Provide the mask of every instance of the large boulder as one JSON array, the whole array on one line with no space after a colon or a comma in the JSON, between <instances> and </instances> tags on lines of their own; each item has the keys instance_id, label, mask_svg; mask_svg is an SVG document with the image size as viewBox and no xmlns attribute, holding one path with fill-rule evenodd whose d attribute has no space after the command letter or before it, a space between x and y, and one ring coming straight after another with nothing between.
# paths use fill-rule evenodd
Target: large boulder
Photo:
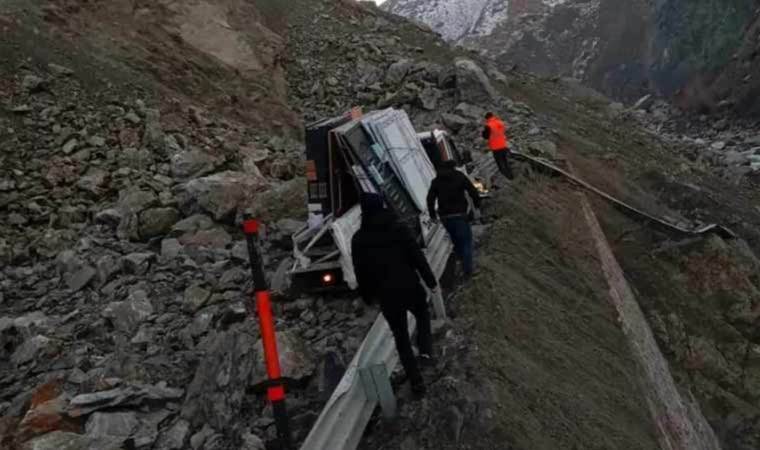
<instances>
[{"instance_id":1,"label":"large boulder","mask_svg":"<svg viewBox=\"0 0 760 450\"><path fill-rule=\"evenodd\" d=\"M267 187L266 181L260 177L242 172L226 171L190 181L180 186L178 190L178 197L182 210L188 215L199 212L207 212L217 221L234 219L238 209L252 206L254 196Z\"/></svg>"},{"instance_id":2,"label":"large boulder","mask_svg":"<svg viewBox=\"0 0 760 450\"><path fill-rule=\"evenodd\" d=\"M173 208L152 208L141 212L139 216L139 234L142 239L147 239L167 234L179 219L179 212Z\"/></svg>"},{"instance_id":3,"label":"large boulder","mask_svg":"<svg viewBox=\"0 0 760 450\"><path fill-rule=\"evenodd\" d=\"M480 66L475 62L469 59L464 58L460 58L455 61L457 86L461 101L465 101L485 105L494 103L499 100L499 95L497 91L493 86L489 78Z\"/></svg>"},{"instance_id":4,"label":"large boulder","mask_svg":"<svg viewBox=\"0 0 760 450\"><path fill-rule=\"evenodd\" d=\"M192 149L188 151L184 151L174 154L171 158L171 172L174 177L180 179L187 179L206 175L212 173L219 161L216 158L198 149Z\"/></svg>"},{"instance_id":5,"label":"large boulder","mask_svg":"<svg viewBox=\"0 0 760 450\"><path fill-rule=\"evenodd\" d=\"M441 119L445 126L455 133L459 131L471 123L468 119L455 114L445 113L441 115Z\"/></svg>"},{"instance_id":6,"label":"large boulder","mask_svg":"<svg viewBox=\"0 0 760 450\"><path fill-rule=\"evenodd\" d=\"M388 84L396 86L400 84L404 79L413 67L415 63L410 59L403 58L399 60L391 65L387 71L385 80Z\"/></svg>"}]
</instances>

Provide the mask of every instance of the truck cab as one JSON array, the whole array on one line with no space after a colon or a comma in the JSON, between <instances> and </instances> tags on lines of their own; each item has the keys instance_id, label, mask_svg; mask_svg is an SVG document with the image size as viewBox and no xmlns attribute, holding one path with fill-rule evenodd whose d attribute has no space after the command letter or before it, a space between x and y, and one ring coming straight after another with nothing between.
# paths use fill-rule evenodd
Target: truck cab
<instances>
[{"instance_id":1,"label":"truck cab","mask_svg":"<svg viewBox=\"0 0 760 450\"><path fill-rule=\"evenodd\" d=\"M293 235L294 263L290 273L293 287L301 291L313 291L357 288L351 258L351 239L362 223L358 199L362 192L381 193L387 206L413 233L422 247L448 245L443 227L431 221L427 211L426 196L438 166L444 161L455 160L459 169L467 175L468 154L461 154L446 132L438 129L417 134L404 111L388 109L365 114L353 110L345 115L312 123L306 126L306 147L308 195L308 221L306 226ZM473 180L476 186L483 184Z\"/></svg>"}]
</instances>

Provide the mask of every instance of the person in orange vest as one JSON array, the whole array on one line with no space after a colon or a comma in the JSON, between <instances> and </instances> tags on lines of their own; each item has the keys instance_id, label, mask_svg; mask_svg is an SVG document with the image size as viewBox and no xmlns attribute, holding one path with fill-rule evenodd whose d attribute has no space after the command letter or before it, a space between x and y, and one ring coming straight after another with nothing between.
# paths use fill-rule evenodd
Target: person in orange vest
<instances>
[{"instance_id":1,"label":"person in orange vest","mask_svg":"<svg viewBox=\"0 0 760 450\"><path fill-rule=\"evenodd\" d=\"M511 180L514 178L509 159L510 155L508 138L507 133L507 128L504 122L490 111L485 116L485 126L482 134L483 138L487 140L489 148L493 155L499 170L507 179Z\"/></svg>"}]
</instances>

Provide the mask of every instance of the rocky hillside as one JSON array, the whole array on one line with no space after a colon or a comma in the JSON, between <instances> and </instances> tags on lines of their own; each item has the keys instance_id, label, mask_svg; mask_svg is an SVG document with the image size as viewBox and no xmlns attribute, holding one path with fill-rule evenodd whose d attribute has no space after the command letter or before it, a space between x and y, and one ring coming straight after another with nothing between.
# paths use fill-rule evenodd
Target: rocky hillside
<instances>
[{"instance_id":1,"label":"rocky hillside","mask_svg":"<svg viewBox=\"0 0 760 450\"><path fill-rule=\"evenodd\" d=\"M287 286L291 234L302 226L305 207L300 123L314 118L340 113L358 103L367 108L404 106L420 127L448 124L462 142L473 143L483 111L468 101L515 113L516 129L529 129L530 109L503 97L478 65L450 50L440 39L407 22L353 2L304 0L286 9L280 1L100 2L62 0L4 2L0 8L0 357L0 441L2 448L177 449L258 449L275 436L271 411L255 386L265 378L257 328L246 320L251 287L245 242L238 228L242 211L249 210L265 222L264 263L279 300L276 309L284 371L291 380L289 402L296 440L304 437L377 313L353 299L289 296Z\"/></svg>"},{"instance_id":2,"label":"rocky hillside","mask_svg":"<svg viewBox=\"0 0 760 450\"><path fill-rule=\"evenodd\" d=\"M476 2L457 0L390 0L382 5L384 9L425 23L451 41L474 49L495 58L504 66L516 65L543 75L575 77L613 97L633 100L649 92L669 96L699 81L700 91L686 95L702 97L697 103L717 103L727 95L726 86L754 84L750 74L756 46L756 27L750 25L757 19L758 5L755 0L733 0L729 2L668 0L660 2L609 0L512 0L508 1L480 0ZM744 100L752 88L736 91L737 101L752 104L742 106L743 112L757 106L754 100ZM710 89L716 75L720 75L714 90Z\"/></svg>"}]
</instances>

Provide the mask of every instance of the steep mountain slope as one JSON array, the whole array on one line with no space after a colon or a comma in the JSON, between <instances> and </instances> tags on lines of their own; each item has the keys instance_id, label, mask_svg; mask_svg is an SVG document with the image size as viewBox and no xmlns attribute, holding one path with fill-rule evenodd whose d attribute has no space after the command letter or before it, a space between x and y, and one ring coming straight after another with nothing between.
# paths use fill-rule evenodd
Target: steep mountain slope
<instances>
[{"instance_id":1,"label":"steep mountain slope","mask_svg":"<svg viewBox=\"0 0 760 450\"><path fill-rule=\"evenodd\" d=\"M726 66L740 47L745 35L754 42L754 35L749 25L756 16L757 1L751 0L733 0L729 2L667 0L658 2L610 0L576 0L554 1L535 0L485 1L472 2L457 0L390 0L381 6L389 11L424 22L449 40L478 50L497 59L504 65L516 64L528 70L545 75L573 76L611 96L633 100L647 91L670 96L699 76L708 82ZM730 78L736 83L743 79Z\"/></svg>"}]
</instances>

